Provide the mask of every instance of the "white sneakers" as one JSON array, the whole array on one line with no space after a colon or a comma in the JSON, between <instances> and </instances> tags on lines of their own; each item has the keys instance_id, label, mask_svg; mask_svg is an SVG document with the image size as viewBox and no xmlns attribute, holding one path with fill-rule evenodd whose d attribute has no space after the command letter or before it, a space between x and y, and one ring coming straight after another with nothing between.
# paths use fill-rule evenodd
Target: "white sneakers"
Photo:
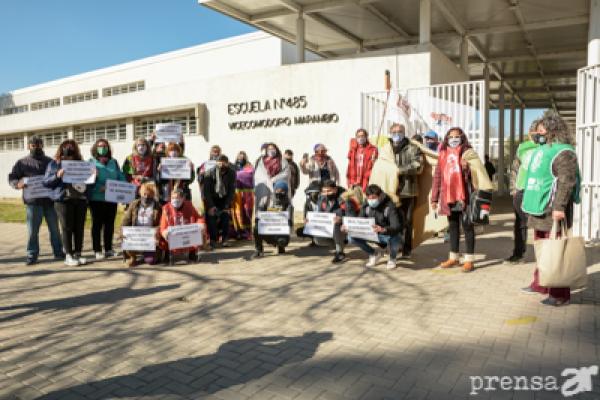
<instances>
[{"instance_id":1,"label":"white sneakers","mask_svg":"<svg viewBox=\"0 0 600 400\"><path fill-rule=\"evenodd\" d=\"M387 261L386 267L388 270L393 269L395 269L397 266L396 260L391 260L391 259Z\"/></svg>"},{"instance_id":2,"label":"white sneakers","mask_svg":"<svg viewBox=\"0 0 600 400\"><path fill-rule=\"evenodd\" d=\"M82 257L79 255L75 255L73 256L69 254L67 254L65 258L64 264L68 266L74 266L85 265L87 262L86 258Z\"/></svg>"},{"instance_id":3,"label":"white sneakers","mask_svg":"<svg viewBox=\"0 0 600 400\"><path fill-rule=\"evenodd\" d=\"M95 252L95 258L97 261L104 260L106 258L105 255L101 252Z\"/></svg>"},{"instance_id":4,"label":"white sneakers","mask_svg":"<svg viewBox=\"0 0 600 400\"><path fill-rule=\"evenodd\" d=\"M369 256L368 261L365 266L369 268L374 267L382 257L381 253L378 251L377 250L374 254Z\"/></svg>"}]
</instances>

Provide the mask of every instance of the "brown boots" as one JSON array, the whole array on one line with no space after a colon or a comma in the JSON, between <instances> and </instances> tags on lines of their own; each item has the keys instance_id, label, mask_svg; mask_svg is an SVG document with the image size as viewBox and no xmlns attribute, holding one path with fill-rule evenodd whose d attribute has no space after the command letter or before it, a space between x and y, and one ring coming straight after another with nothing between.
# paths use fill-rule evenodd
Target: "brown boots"
<instances>
[{"instance_id":1,"label":"brown boots","mask_svg":"<svg viewBox=\"0 0 600 400\"><path fill-rule=\"evenodd\" d=\"M439 264L439 268L445 269L455 267L460 264L459 257L457 253L450 252L449 257L447 260ZM471 272L475 270L474 263L474 254L466 254L462 269L463 272Z\"/></svg>"}]
</instances>

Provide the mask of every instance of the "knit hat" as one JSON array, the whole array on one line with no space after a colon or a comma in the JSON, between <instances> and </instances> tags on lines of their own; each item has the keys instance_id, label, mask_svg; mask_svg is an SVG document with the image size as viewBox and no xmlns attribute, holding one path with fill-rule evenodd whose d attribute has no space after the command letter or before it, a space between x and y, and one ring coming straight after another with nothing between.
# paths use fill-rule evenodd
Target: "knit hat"
<instances>
[{"instance_id":1,"label":"knit hat","mask_svg":"<svg viewBox=\"0 0 600 400\"><path fill-rule=\"evenodd\" d=\"M424 136L425 138L436 139L437 141L438 137L438 136L436 132L432 130L430 130L426 132Z\"/></svg>"},{"instance_id":2,"label":"knit hat","mask_svg":"<svg viewBox=\"0 0 600 400\"><path fill-rule=\"evenodd\" d=\"M311 181L307 188L305 190L305 194L316 193L320 193L321 189L321 184L320 182L315 180L316 181Z\"/></svg>"},{"instance_id":3,"label":"knit hat","mask_svg":"<svg viewBox=\"0 0 600 400\"><path fill-rule=\"evenodd\" d=\"M274 190L283 190L284 192L288 192L289 188L287 182L282 180L278 180L280 181L275 182L274 186Z\"/></svg>"}]
</instances>

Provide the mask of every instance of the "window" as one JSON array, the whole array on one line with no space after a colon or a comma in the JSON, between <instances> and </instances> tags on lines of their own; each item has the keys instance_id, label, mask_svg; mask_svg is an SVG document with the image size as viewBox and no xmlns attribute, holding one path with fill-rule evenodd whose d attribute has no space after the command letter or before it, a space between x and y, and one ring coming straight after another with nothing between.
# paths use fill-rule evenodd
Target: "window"
<instances>
[{"instance_id":1,"label":"window","mask_svg":"<svg viewBox=\"0 0 600 400\"><path fill-rule=\"evenodd\" d=\"M43 141L45 147L59 146L62 142L68 138L68 132L65 130L56 131L37 133L33 132L28 135L32 136L36 136L40 137Z\"/></svg>"},{"instance_id":2,"label":"window","mask_svg":"<svg viewBox=\"0 0 600 400\"><path fill-rule=\"evenodd\" d=\"M12 136L0 136L0 151L24 151L24 135L14 135Z\"/></svg>"},{"instance_id":3,"label":"window","mask_svg":"<svg viewBox=\"0 0 600 400\"><path fill-rule=\"evenodd\" d=\"M115 96L116 95L130 93L145 90L145 81L139 81L115 86L102 89L103 97Z\"/></svg>"},{"instance_id":4,"label":"window","mask_svg":"<svg viewBox=\"0 0 600 400\"><path fill-rule=\"evenodd\" d=\"M79 144L88 143L93 143L97 140L103 138L112 141L122 141L126 140L126 126L125 122L114 122L102 124L76 127L74 131L74 138Z\"/></svg>"},{"instance_id":5,"label":"window","mask_svg":"<svg viewBox=\"0 0 600 400\"><path fill-rule=\"evenodd\" d=\"M94 100L98 98L98 91L96 90L92 90L94 91L90 91L71 95L63 97L63 103L64 105L82 102L87 101Z\"/></svg>"},{"instance_id":6,"label":"window","mask_svg":"<svg viewBox=\"0 0 600 400\"><path fill-rule=\"evenodd\" d=\"M0 114L3 115L9 115L21 113L29 111L28 110L28 105L24 105L20 106L17 106L4 108Z\"/></svg>"},{"instance_id":7,"label":"window","mask_svg":"<svg viewBox=\"0 0 600 400\"><path fill-rule=\"evenodd\" d=\"M35 111L44 109L49 108L56 107L60 106L60 98L55 98L53 99L31 103L30 108L31 106L31 111Z\"/></svg>"},{"instance_id":8,"label":"window","mask_svg":"<svg viewBox=\"0 0 600 400\"><path fill-rule=\"evenodd\" d=\"M193 135L197 134L195 113L191 112L173 115L158 116L143 118L135 121L135 137L146 137L150 135L154 132L155 126L158 123L176 123L180 124L184 135Z\"/></svg>"}]
</instances>

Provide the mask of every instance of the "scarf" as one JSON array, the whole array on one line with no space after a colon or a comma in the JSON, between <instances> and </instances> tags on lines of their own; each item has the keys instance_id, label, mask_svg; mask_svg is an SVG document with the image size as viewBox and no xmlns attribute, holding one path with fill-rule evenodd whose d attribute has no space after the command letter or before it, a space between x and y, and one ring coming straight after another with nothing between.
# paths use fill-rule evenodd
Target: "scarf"
<instances>
[{"instance_id":1,"label":"scarf","mask_svg":"<svg viewBox=\"0 0 600 400\"><path fill-rule=\"evenodd\" d=\"M462 169L460 161L461 160L462 146L455 148L447 147L445 150L440 152L439 161L442 174L442 191L444 195L443 202L446 204L454 204L460 201L465 205L467 197L465 189L465 183Z\"/></svg>"},{"instance_id":2,"label":"scarf","mask_svg":"<svg viewBox=\"0 0 600 400\"><path fill-rule=\"evenodd\" d=\"M281 170L281 159L277 157L272 157L266 156L263 158L263 162L268 173L269 177L273 177L278 174Z\"/></svg>"},{"instance_id":3,"label":"scarf","mask_svg":"<svg viewBox=\"0 0 600 400\"><path fill-rule=\"evenodd\" d=\"M225 197L227 193L225 185L222 178L222 171L224 171L220 168L216 167L215 175L216 177L215 190L220 199Z\"/></svg>"}]
</instances>

